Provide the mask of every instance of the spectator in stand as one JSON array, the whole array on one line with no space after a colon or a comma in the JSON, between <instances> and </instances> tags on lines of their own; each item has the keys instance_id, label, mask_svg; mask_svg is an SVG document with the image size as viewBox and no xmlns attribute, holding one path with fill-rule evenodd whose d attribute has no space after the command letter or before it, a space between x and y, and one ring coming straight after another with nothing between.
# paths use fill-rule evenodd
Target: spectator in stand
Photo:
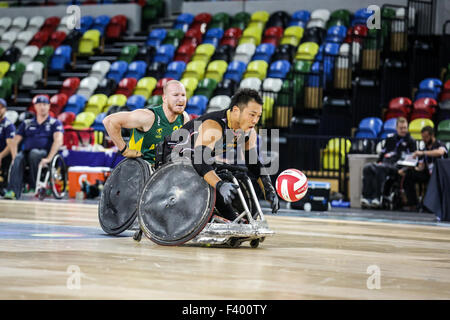
<instances>
[{"instance_id":1,"label":"spectator in stand","mask_svg":"<svg viewBox=\"0 0 450 320\"><path fill-rule=\"evenodd\" d=\"M4 195L7 184L8 174L9 168L12 160L11 155L11 147L13 139L14 138L16 129L13 123L6 118L7 104L5 100L0 98L0 194Z\"/></svg>"}]
</instances>

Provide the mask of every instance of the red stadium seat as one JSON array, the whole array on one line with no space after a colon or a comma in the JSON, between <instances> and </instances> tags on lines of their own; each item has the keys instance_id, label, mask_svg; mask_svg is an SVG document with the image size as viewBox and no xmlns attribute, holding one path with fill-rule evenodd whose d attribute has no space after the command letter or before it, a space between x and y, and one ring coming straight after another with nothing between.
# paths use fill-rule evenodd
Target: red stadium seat
<instances>
[{"instance_id":1,"label":"red stadium seat","mask_svg":"<svg viewBox=\"0 0 450 320\"><path fill-rule=\"evenodd\" d=\"M58 116L62 111L68 100L68 99L67 95L63 93L59 93L59 94L54 95L50 98L50 102L51 106L50 105L50 110L53 111L56 116Z\"/></svg>"},{"instance_id":2,"label":"red stadium seat","mask_svg":"<svg viewBox=\"0 0 450 320\"><path fill-rule=\"evenodd\" d=\"M127 22L127 17L123 15L117 15L113 17L112 17L106 29L106 37L112 39L116 39L121 37L123 33L125 33L127 29L127 25L128 21Z\"/></svg>"},{"instance_id":3,"label":"red stadium seat","mask_svg":"<svg viewBox=\"0 0 450 320\"><path fill-rule=\"evenodd\" d=\"M239 40L242 35L242 30L239 28L230 28L225 31L222 39L220 43L221 47L223 45L229 45L234 48L237 47Z\"/></svg>"},{"instance_id":4,"label":"red stadium seat","mask_svg":"<svg viewBox=\"0 0 450 320\"><path fill-rule=\"evenodd\" d=\"M411 111L412 107L412 102L409 98L403 97L399 97L392 99L389 103L388 110L399 110L403 111L407 116Z\"/></svg>"},{"instance_id":5,"label":"red stadium seat","mask_svg":"<svg viewBox=\"0 0 450 320\"><path fill-rule=\"evenodd\" d=\"M65 79L62 85L60 92L66 94L68 98L69 97L72 96L77 90L80 84L80 79L77 77L73 77Z\"/></svg>"},{"instance_id":6,"label":"red stadium seat","mask_svg":"<svg viewBox=\"0 0 450 320\"><path fill-rule=\"evenodd\" d=\"M28 45L31 46L33 45L38 47L39 49L43 47L47 42L48 41L50 36L50 32L44 31L41 30L35 34L31 40Z\"/></svg>"},{"instance_id":7,"label":"red stadium seat","mask_svg":"<svg viewBox=\"0 0 450 320\"><path fill-rule=\"evenodd\" d=\"M76 117L75 113L71 112L63 112L57 116L57 119L60 120L64 127L64 129L69 128L71 128L72 123L73 123L76 118Z\"/></svg>"},{"instance_id":8,"label":"red stadium seat","mask_svg":"<svg viewBox=\"0 0 450 320\"><path fill-rule=\"evenodd\" d=\"M270 43L276 46L278 46L280 40L283 35L283 28L281 27L270 27L264 32L264 36L262 42L263 43Z\"/></svg>"},{"instance_id":9,"label":"red stadium seat","mask_svg":"<svg viewBox=\"0 0 450 320\"><path fill-rule=\"evenodd\" d=\"M196 45L192 44L184 44L186 45L181 45L178 49L174 58L174 61L184 61L186 64L189 63L196 49Z\"/></svg>"},{"instance_id":10,"label":"red stadium seat","mask_svg":"<svg viewBox=\"0 0 450 320\"><path fill-rule=\"evenodd\" d=\"M437 101L431 98L422 98L415 101L413 107L413 111L417 109L421 109L421 110L425 109L429 110L433 115L436 111L437 105L438 107Z\"/></svg>"},{"instance_id":11,"label":"red stadium seat","mask_svg":"<svg viewBox=\"0 0 450 320\"><path fill-rule=\"evenodd\" d=\"M183 39L181 43L181 45L190 44L195 44L196 46L202 42L202 32L197 28L190 28L185 34Z\"/></svg>"},{"instance_id":12,"label":"red stadium seat","mask_svg":"<svg viewBox=\"0 0 450 320\"><path fill-rule=\"evenodd\" d=\"M52 46L55 49L61 45L65 39L66 37L66 33L62 31L56 31L51 34L50 39L48 45Z\"/></svg>"},{"instance_id":13,"label":"red stadium seat","mask_svg":"<svg viewBox=\"0 0 450 320\"><path fill-rule=\"evenodd\" d=\"M118 88L115 93L116 94L122 94L126 96L127 98L133 94L133 91L137 84L137 79L133 78L124 78L119 82L118 87Z\"/></svg>"},{"instance_id":14,"label":"red stadium seat","mask_svg":"<svg viewBox=\"0 0 450 320\"><path fill-rule=\"evenodd\" d=\"M152 94L153 95L162 95L163 93L163 88L166 83L171 80L175 80L172 78L163 78L158 81L156 86Z\"/></svg>"},{"instance_id":15,"label":"red stadium seat","mask_svg":"<svg viewBox=\"0 0 450 320\"><path fill-rule=\"evenodd\" d=\"M49 34L53 32L58 26L60 22L61 18L57 16L53 16L46 19L42 27L41 26L41 31L48 32Z\"/></svg>"},{"instance_id":16,"label":"red stadium seat","mask_svg":"<svg viewBox=\"0 0 450 320\"><path fill-rule=\"evenodd\" d=\"M206 30L207 25L211 22L212 18L212 15L208 13L199 13L201 14L197 14L194 18L194 20L190 28L198 28L202 30Z\"/></svg>"}]
</instances>

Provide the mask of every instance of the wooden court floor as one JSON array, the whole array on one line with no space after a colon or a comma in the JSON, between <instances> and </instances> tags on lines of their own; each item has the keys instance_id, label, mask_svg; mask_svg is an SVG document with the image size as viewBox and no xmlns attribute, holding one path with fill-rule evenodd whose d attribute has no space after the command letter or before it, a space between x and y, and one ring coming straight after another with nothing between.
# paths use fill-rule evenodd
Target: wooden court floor
<instances>
[{"instance_id":1,"label":"wooden court floor","mask_svg":"<svg viewBox=\"0 0 450 320\"><path fill-rule=\"evenodd\" d=\"M450 299L450 227L436 226L280 216L267 216L269 226L277 233L254 250L246 242L239 249L192 246L168 247L159 246L145 238L138 244L129 236L114 237L106 236L98 224L96 205L56 202L0 201L0 299L200 299L283 299Z\"/></svg>"}]
</instances>

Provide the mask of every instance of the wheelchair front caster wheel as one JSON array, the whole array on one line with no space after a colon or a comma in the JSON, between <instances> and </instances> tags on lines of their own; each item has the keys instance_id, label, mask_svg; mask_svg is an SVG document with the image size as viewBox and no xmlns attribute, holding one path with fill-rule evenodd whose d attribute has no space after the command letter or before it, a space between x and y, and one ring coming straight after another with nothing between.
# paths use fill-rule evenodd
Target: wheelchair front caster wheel
<instances>
[{"instance_id":1,"label":"wheelchair front caster wheel","mask_svg":"<svg viewBox=\"0 0 450 320\"><path fill-rule=\"evenodd\" d=\"M133 236L133 239L138 242L140 242L141 241L143 232L140 230L138 230L138 232L137 230Z\"/></svg>"},{"instance_id":2,"label":"wheelchair front caster wheel","mask_svg":"<svg viewBox=\"0 0 450 320\"><path fill-rule=\"evenodd\" d=\"M45 199L46 195L46 190L44 188L40 188L38 192L38 199L42 201Z\"/></svg>"},{"instance_id":3,"label":"wheelchair front caster wheel","mask_svg":"<svg viewBox=\"0 0 450 320\"><path fill-rule=\"evenodd\" d=\"M260 240L261 239L254 239L250 241L250 246L253 248L257 248L259 246Z\"/></svg>"},{"instance_id":4,"label":"wheelchair front caster wheel","mask_svg":"<svg viewBox=\"0 0 450 320\"><path fill-rule=\"evenodd\" d=\"M229 245L234 248L238 248L239 247L241 243L240 242L237 238L233 238L229 241Z\"/></svg>"}]
</instances>

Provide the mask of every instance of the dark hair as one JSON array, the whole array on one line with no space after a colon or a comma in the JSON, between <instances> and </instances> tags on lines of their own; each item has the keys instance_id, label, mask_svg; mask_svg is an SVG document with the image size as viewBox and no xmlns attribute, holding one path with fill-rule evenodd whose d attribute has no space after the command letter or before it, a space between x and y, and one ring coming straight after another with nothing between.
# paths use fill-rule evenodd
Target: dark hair
<instances>
[{"instance_id":1,"label":"dark hair","mask_svg":"<svg viewBox=\"0 0 450 320\"><path fill-rule=\"evenodd\" d=\"M257 90L246 88L242 88L237 90L235 94L232 96L229 108L233 108L233 106L237 106L242 110L247 106L250 101L254 101L259 104L263 106L263 101L260 95Z\"/></svg>"},{"instance_id":2,"label":"dark hair","mask_svg":"<svg viewBox=\"0 0 450 320\"><path fill-rule=\"evenodd\" d=\"M434 129L430 126L426 126L422 128L421 133L427 132L431 135L434 135Z\"/></svg>"}]
</instances>

